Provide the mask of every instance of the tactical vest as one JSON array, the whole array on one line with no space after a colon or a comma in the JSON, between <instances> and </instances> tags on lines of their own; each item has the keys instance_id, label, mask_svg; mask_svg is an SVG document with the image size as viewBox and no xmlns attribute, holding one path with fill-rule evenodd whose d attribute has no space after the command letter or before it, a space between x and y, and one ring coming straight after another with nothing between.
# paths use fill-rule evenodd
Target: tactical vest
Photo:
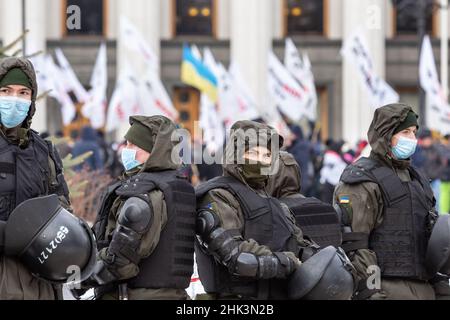
<instances>
[{"instance_id":1,"label":"tactical vest","mask_svg":"<svg viewBox=\"0 0 450 320\"><path fill-rule=\"evenodd\" d=\"M149 193L154 190L162 191L167 209L167 222L161 233L158 245L150 256L140 261L138 265L140 271L138 275L126 282L129 288L175 288L184 289L189 286L194 264L193 256L194 252L195 222L195 196L193 187L175 169L153 173L145 172L137 174L126 180L112 185L104 196L98 218L93 228L98 240L98 249L100 250L109 244L111 237L106 235L107 222L111 207L115 199L119 197L124 201L131 197Z\"/></svg>"},{"instance_id":2,"label":"tactical vest","mask_svg":"<svg viewBox=\"0 0 450 320\"><path fill-rule=\"evenodd\" d=\"M197 204L212 189L224 189L230 192L238 202L244 214L244 225L243 230L229 230L232 235L242 235L244 239L254 239L258 244L268 246L273 252L290 251L298 254L299 250L294 234L293 222L288 219L286 212L276 198L264 197L234 178L229 176L225 177L221 176L213 179L200 185L196 190ZM223 266L216 262L212 256L196 242L196 254L199 274L205 289L209 293L219 293L223 295L243 296L248 298L269 299L287 299L286 289L286 280L279 279L267 280L257 280L234 276Z\"/></svg>"},{"instance_id":3,"label":"tactical vest","mask_svg":"<svg viewBox=\"0 0 450 320\"><path fill-rule=\"evenodd\" d=\"M45 141L35 132L30 129L30 136L29 145L23 149L17 145L9 143L4 137L0 135L0 220L4 221L8 220L9 216L16 206L28 199L49 194L50 184L50 177L49 158L52 154L50 142ZM56 162L54 166L59 166Z\"/></svg>"},{"instance_id":4,"label":"tactical vest","mask_svg":"<svg viewBox=\"0 0 450 320\"><path fill-rule=\"evenodd\" d=\"M412 181L408 182L403 182L392 168L382 165L370 158L362 158L354 164L346 168L341 177L341 181L347 184L357 184L365 182L372 182L378 184L382 193L384 207L382 224L372 231L368 239L368 248L374 251L383 277L391 277L423 280L427 280L431 277L426 271L424 264L426 250L431 231L430 224L435 217L434 207L435 201L432 190L427 179L411 166L408 170Z\"/></svg>"},{"instance_id":5,"label":"tactical vest","mask_svg":"<svg viewBox=\"0 0 450 320\"><path fill-rule=\"evenodd\" d=\"M338 215L332 206L313 197L303 197L299 195L279 199L282 203L286 204L294 215L296 220L296 224L301 228L303 235L308 237L322 247L325 247L330 245L338 247L342 244L342 237L341 226Z\"/></svg>"}]
</instances>

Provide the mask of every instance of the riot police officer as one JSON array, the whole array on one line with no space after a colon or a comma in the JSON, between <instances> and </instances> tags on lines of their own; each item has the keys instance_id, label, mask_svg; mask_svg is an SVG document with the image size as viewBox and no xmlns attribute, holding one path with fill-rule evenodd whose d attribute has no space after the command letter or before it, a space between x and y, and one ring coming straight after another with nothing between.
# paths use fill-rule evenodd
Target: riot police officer
<instances>
[{"instance_id":1,"label":"riot police officer","mask_svg":"<svg viewBox=\"0 0 450 320\"><path fill-rule=\"evenodd\" d=\"M214 298L225 299L349 299L353 290L352 276L344 269L340 254L334 248L329 247L313 256L318 248L304 238L288 208L266 192L266 188L269 175L276 172L278 152L284 140L269 126L251 121L238 121L232 126L230 139L226 149L223 167L224 175L202 184L196 189L197 203L197 233L196 252L199 275L206 292ZM341 289L335 291L326 289L331 287ZM316 276L311 276L314 269Z\"/></svg>"},{"instance_id":2,"label":"riot police officer","mask_svg":"<svg viewBox=\"0 0 450 320\"><path fill-rule=\"evenodd\" d=\"M4 229L14 209L26 200L51 194L58 194L60 204L70 210L69 192L63 175L60 157L51 142L41 138L38 133L30 128L33 117L36 111L35 102L38 90L36 80L36 76L33 66L29 60L22 58L8 57L0 60L0 220L1 224L0 231L0 299L56 299L54 287L49 281L41 279L33 275L29 267L24 264L19 257L6 248ZM39 230L27 230L34 235Z\"/></svg>"},{"instance_id":3,"label":"riot police officer","mask_svg":"<svg viewBox=\"0 0 450 320\"><path fill-rule=\"evenodd\" d=\"M96 285L96 298L107 299L188 299L185 289L189 286L193 268L195 220L195 196L193 188L179 170L180 166L180 156L174 150L180 141L172 138L176 127L172 121L162 116L131 116L130 121L131 126L126 135L127 145L122 152L122 160L125 170L123 176L106 190L94 229L97 238L99 252L97 264L93 275L88 283Z\"/></svg>"},{"instance_id":4,"label":"riot police officer","mask_svg":"<svg viewBox=\"0 0 450 320\"><path fill-rule=\"evenodd\" d=\"M410 164L410 158L415 151L418 126L418 117L409 105L398 103L384 106L377 109L367 134L372 150L369 158L362 158L346 168L335 191L334 200L336 208L341 212L344 227L343 246L357 270L358 278L358 287L354 299L436 299L430 280L435 277L436 270L431 273L426 267L425 260L428 242L437 216L434 197L427 178Z\"/></svg>"}]
</instances>

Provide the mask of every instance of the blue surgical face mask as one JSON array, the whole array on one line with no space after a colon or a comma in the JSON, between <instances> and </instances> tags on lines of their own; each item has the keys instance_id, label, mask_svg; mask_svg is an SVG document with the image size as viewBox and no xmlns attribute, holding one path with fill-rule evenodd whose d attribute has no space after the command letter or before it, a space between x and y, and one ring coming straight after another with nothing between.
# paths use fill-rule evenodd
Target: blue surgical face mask
<instances>
[{"instance_id":1,"label":"blue surgical face mask","mask_svg":"<svg viewBox=\"0 0 450 320\"><path fill-rule=\"evenodd\" d=\"M128 171L142 164L142 163L137 160L136 159L136 150L131 149L127 148L123 148L121 153L121 157L122 163L126 171Z\"/></svg>"},{"instance_id":2,"label":"blue surgical face mask","mask_svg":"<svg viewBox=\"0 0 450 320\"><path fill-rule=\"evenodd\" d=\"M392 147L392 152L396 159L401 160L407 159L411 157L414 153L416 149L417 144L417 140L413 139L405 138L407 137L400 136L400 137L396 146Z\"/></svg>"},{"instance_id":3,"label":"blue surgical face mask","mask_svg":"<svg viewBox=\"0 0 450 320\"><path fill-rule=\"evenodd\" d=\"M0 96L0 122L4 127L8 128L12 128L16 127L22 123L25 119L29 111L32 101L12 96Z\"/></svg>"}]
</instances>

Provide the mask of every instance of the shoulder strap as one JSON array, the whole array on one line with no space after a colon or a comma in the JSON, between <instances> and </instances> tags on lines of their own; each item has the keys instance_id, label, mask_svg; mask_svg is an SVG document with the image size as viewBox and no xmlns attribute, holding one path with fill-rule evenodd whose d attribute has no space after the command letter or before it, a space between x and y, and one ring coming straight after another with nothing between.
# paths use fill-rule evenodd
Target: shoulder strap
<instances>
[{"instance_id":1,"label":"shoulder strap","mask_svg":"<svg viewBox=\"0 0 450 320\"><path fill-rule=\"evenodd\" d=\"M409 171L411 175L414 179L418 180L424 190L425 194L425 195L430 202L434 207L436 204L436 199L434 195L433 191L430 185L430 181L425 175L422 171L413 166L410 166Z\"/></svg>"},{"instance_id":2,"label":"shoulder strap","mask_svg":"<svg viewBox=\"0 0 450 320\"><path fill-rule=\"evenodd\" d=\"M6 138L0 133L0 150L1 150L9 145L9 144Z\"/></svg>"},{"instance_id":3,"label":"shoulder strap","mask_svg":"<svg viewBox=\"0 0 450 320\"><path fill-rule=\"evenodd\" d=\"M385 166L380 166L372 171L375 178L388 204L396 203L402 200L407 197L409 193L407 187L403 183L394 170Z\"/></svg>"},{"instance_id":4,"label":"shoulder strap","mask_svg":"<svg viewBox=\"0 0 450 320\"><path fill-rule=\"evenodd\" d=\"M14 175L16 170L15 169L15 164L13 163L4 162L0 162L0 175L9 174L10 174ZM7 140L0 134L0 150L4 152L6 149L6 148L10 147L10 146Z\"/></svg>"},{"instance_id":5,"label":"shoulder strap","mask_svg":"<svg viewBox=\"0 0 450 320\"><path fill-rule=\"evenodd\" d=\"M345 169L341 177L341 181L348 184L357 184L365 182L372 182L379 185L384 197L388 204L392 204L402 200L408 195L408 191L393 169L380 164L376 160L369 158L362 158Z\"/></svg>"},{"instance_id":6,"label":"shoulder strap","mask_svg":"<svg viewBox=\"0 0 450 320\"><path fill-rule=\"evenodd\" d=\"M195 187L195 192L197 200L198 201L202 199L210 190L222 187L222 180L223 176L219 176L202 183Z\"/></svg>"},{"instance_id":7,"label":"shoulder strap","mask_svg":"<svg viewBox=\"0 0 450 320\"><path fill-rule=\"evenodd\" d=\"M175 201L180 201L180 203L176 203L180 208L185 202L188 203L193 202L193 208L189 208L190 211L195 211L195 206L194 189L185 176L183 176L179 170L165 170L167 171L153 172L142 172L122 182L121 186L116 191L117 195L124 198L135 196L142 194L146 194L156 189L161 191L164 195L167 206L171 208Z\"/></svg>"},{"instance_id":8,"label":"shoulder strap","mask_svg":"<svg viewBox=\"0 0 450 320\"><path fill-rule=\"evenodd\" d=\"M123 197L128 197L133 196L137 194L142 194L147 193L155 189L159 189L163 191L168 188L167 183L174 180L178 178L183 178L177 170L166 170L168 171L154 172L142 172L135 175L123 181L121 187L117 189L116 194Z\"/></svg>"},{"instance_id":9,"label":"shoulder strap","mask_svg":"<svg viewBox=\"0 0 450 320\"><path fill-rule=\"evenodd\" d=\"M69 190L63 174L63 164L58 152L54 146L51 141L43 139L42 137L38 135L35 131L30 131L37 146L46 152L50 160L55 166L49 165L50 176L49 181L49 193L53 193L60 196L64 196L70 204Z\"/></svg>"},{"instance_id":10,"label":"shoulder strap","mask_svg":"<svg viewBox=\"0 0 450 320\"><path fill-rule=\"evenodd\" d=\"M105 238L106 229L108 220L109 212L114 201L116 197L116 191L121 185L123 181L117 181L117 182L110 184L102 195L100 209L97 211L98 213L96 220L92 228L92 230L96 236L97 242L97 246L99 250L104 247L108 245L107 241Z\"/></svg>"},{"instance_id":11,"label":"shoulder strap","mask_svg":"<svg viewBox=\"0 0 450 320\"><path fill-rule=\"evenodd\" d=\"M267 212L267 202L261 202L261 196L234 178L230 176L222 176L213 179L199 186L196 190L196 194L197 198L201 197L209 191L214 189L221 188L226 190L230 192L238 201L244 213L248 219L253 218Z\"/></svg>"},{"instance_id":12,"label":"shoulder strap","mask_svg":"<svg viewBox=\"0 0 450 320\"><path fill-rule=\"evenodd\" d=\"M41 148L43 151L48 152L52 149L52 143L48 140L43 139L36 131L32 130L31 131L31 136L33 140L37 147Z\"/></svg>"},{"instance_id":13,"label":"shoulder strap","mask_svg":"<svg viewBox=\"0 0 450 320\"><path fill-rule=\"evenodd\" d=\"M361 158L353 164L347 166L341 176L341 181L347 184L359 184L365 182L373 182L376 180L371 173L373 169L377 167L376 161L369 158Z\"/></svg>"}]
</instances>

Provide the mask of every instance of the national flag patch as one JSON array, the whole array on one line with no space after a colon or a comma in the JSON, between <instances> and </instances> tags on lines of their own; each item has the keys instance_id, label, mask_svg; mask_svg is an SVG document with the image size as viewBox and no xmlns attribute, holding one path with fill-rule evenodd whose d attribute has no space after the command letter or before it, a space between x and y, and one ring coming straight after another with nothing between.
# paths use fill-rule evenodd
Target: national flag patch
<instances>
[{"instance_id":1,"label":"national flag patch","mask_svg":"<svg viewBox=\"0 0 450 320\"><path fill-rule=\"evenodd\" d=\"M350 203L350 199L349 196L341 196L339 199L340 204L346 204Z\"/></svg>"}]
</instances>

